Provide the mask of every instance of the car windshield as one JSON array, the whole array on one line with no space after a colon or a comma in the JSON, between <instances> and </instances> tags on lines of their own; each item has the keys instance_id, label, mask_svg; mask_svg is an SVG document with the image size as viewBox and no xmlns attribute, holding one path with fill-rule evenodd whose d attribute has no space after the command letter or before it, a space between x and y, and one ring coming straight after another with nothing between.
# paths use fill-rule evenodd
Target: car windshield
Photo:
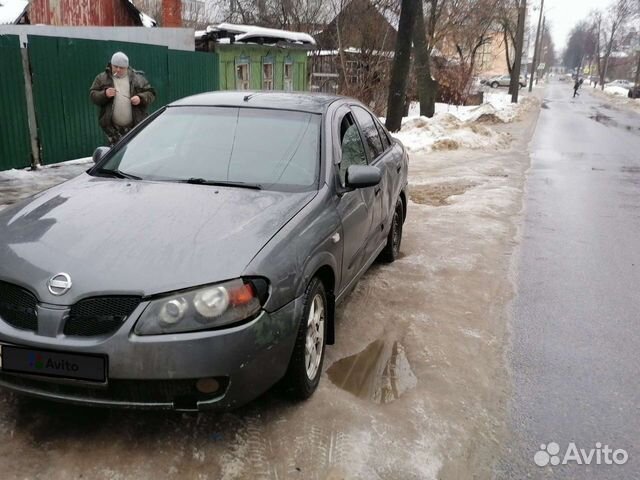
<instances>
[{"instance_id":1,"label":"car windshield","mask_svg":"<svg viewBox=\"0 0 640 480\"><path fill-rule=\"evenodd\" d=\"M301 112L247 108L194 106L190 107L170 107L151 122L128 142L120 147L99 169L93 169L96 175L110 174L123 178L197 183L223 185L227 184L255 188L290 191L303 191L317 188L319 171L320 115Z\"/></svg>"}]
</instances>

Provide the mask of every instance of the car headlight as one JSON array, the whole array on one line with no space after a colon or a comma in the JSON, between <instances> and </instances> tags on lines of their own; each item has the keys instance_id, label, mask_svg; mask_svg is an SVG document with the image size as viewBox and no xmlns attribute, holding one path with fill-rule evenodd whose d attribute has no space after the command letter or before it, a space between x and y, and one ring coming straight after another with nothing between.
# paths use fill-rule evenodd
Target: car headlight
<instances>
[{"instance_id":1,"label":"car headlight","mask_svg":"<svg viewBox=\"0 0 640 480\"><path fill-rule=\"evenodd\" d=\"M245 281L241 279L178 293L151 301L136 324L134 331L137 335L150 335L170 333L179 333L218 328L230 325L252 317L259 312L267 294L268 286L265 280L259 279Z\"/></svg>"}]
</instances>

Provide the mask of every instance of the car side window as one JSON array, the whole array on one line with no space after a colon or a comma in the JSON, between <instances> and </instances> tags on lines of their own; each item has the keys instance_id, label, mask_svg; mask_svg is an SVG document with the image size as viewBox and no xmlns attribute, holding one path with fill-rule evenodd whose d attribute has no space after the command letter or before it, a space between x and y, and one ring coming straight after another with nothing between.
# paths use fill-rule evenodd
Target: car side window
<instances>
[{"instance_id":1,"label":"car side window","mask_svg":"<svg viewBox=\"0 0 640 480\"><path fill-rule=\"evenodd\" d=\"M378 130L380 137L382 141L383 151L386 151L391 145L391 143L387 133L384 128L380 123L380 122L375 119L374 118L374 123L376 127Z\"/></svg>"},{"instance_id":2,"label":"car side window","mask_svg":"<svg viewBox=\"0 0 640 480\"><path fill-rule=\"evenodd\" d=\"M374 123L374 119L367 111L362 108L357 106L353 106L352 109L363 131L364 136L374 159L378 157L384 151L378 131Z\"/></svg>"},{"instance_id":3,"label":"car side window","mask_svg":"<svg viewBox=\"0 0 640 480\"><path fill-rule=\"evenodd\" d=\"M343 188L346 184L346 172L349 166L354 165L367 165L367 161L364 147L356 124L351 114L349 113L343 117L340 126L341 150L341 160L339 170L340 181Z\"/></svg>"}]
</instances>

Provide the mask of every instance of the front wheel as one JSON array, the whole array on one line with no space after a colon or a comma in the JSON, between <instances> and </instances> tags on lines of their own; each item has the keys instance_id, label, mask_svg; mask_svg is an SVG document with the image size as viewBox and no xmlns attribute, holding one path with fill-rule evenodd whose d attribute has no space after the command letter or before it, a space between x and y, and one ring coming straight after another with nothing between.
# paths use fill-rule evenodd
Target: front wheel
<instances>
[{"instance_id":1,"label":"front wheel","mask_svg":"<svg viewBox=\"0 0 640 480\"><path fill-rule=\"evenodd\" d=\"M402 236L403 222L403 205L400 199L398 199L395 208L391 226L387 239L387 242L379 257L383 262L390 263L394 262L399 257Z\"/></svg>"},{"instance_id":2,"label":"front wheel","mask_svg":"<svg viewBox=\"0 0 640 480\"><path fill-rule=\"evenodd\" d=\"M284 389L294 398L301 400L309 398L317 388L321 375L326 340L327 298L323 283L315 276L307 287L304 296L304 307L294 348L287 371L283 380Z\"/></svg>"},{"instance_id":3,"label":"front wheel","mask_svg":"<svg viewBox=\"0 0 640 480\"><path fill-rule=\"evenodd\" d=\"M496 81L493 82L489 85L493 88L497 88L499 85L500 84Z\"/></svg>"}]
</instances>

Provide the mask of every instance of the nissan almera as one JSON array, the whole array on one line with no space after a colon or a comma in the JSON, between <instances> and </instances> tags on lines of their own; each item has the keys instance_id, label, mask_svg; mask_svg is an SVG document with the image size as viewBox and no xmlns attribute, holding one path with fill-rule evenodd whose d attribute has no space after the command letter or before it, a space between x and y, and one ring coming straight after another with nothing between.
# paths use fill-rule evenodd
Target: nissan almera
<instances>
[{"instance_id":1,"label":"nissan almera","mask_svg":"<svg viewBox=\"0 0 640 480\"><path fill-rule=\"evenodd\" d=\"M176 409L235 408L255 398L279 381L295 398L308 398L321 379L325 345L334 343L334 310L376 258L391 262L398 256L407 205L407 155L402 145L392 138L371 112L355 100L334 96L256 92L206 93L177 101L154 114L111 149L100 147L94 154L95 165L80 176L0 211L0 386L31 396L89 405Z\"/></svg>"}]
</instances>

